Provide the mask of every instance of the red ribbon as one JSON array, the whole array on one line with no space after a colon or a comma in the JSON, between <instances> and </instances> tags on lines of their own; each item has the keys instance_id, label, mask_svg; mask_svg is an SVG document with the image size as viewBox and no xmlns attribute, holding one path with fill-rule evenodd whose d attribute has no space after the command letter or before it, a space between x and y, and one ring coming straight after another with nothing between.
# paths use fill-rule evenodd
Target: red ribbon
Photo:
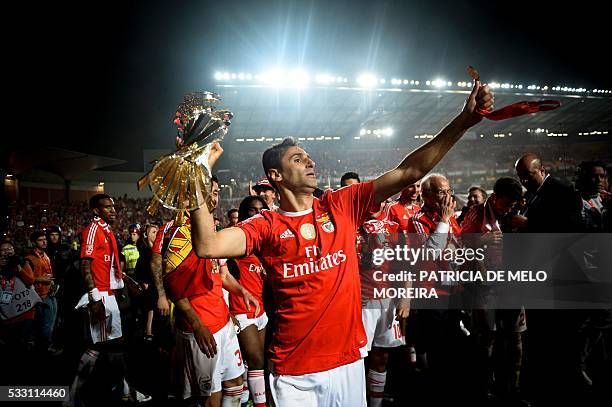
<instances>
[{"instance_id":1,"label":"red ribbon","mask_svg":"<svg viewBox=\"0 0 612 407\"><path fill-rule=\"evenodd\" d=\"M543 100L541 101L524 101L515 103L492 112L482 109L478 109L477 112L478 113L490 120L498 121L510 118L543 111L553 110L560 107L561 103L559 101L551 100Z\"/></svg>"}]
</instances>

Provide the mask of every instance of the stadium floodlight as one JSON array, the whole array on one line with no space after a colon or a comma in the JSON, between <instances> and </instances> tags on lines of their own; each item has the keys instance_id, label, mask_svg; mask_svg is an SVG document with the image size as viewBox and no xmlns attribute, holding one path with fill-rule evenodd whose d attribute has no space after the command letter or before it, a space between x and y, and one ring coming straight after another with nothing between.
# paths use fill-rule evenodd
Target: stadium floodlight
<instances>
[{"instance_id":1,"label":"stadium floodlight","mask_svg":"<svg viewBox=\"0 0 612 407\"><path fill-rule=\"evenodd\" d=\"M392 136L393 132L393 130L389 127L387 127L383 129L382 132L383 135L388 137Z\"/></svg>"},{"instance_id":2,"label":"stadium floodlight","mask_svg":"<svg viewBox=\"0 0 612 407\"><path fill-rule=\"evenodd\" d=\"M362 128L361 127L360 132L359 134L361 135L365 135L366 133L366 129Z\"/></svg>"},{"instance_id":3,"label":"stadium floodlight","mask_svg":"<svg viewBox=\"0 0 612 407\"><path fill-rule=\"evenodd\" d=\"M231 74L231 79L236 79L237 77L238 76L234 73Z\"/></svg>"},{"instance_id":4,"label":"stadium floodlight","mask_svg":"<svg viewBox=\"0 0 612 407\"><path fill-rule=\"evenodd\" d=\"M419 85L421 83L418 81L419 80L415 81L415 85Z\"/></svg>"},{"instance_id":5,"label":"stadium floodlight","mask_svg":"<svg viewBox=\"0 0 612 407\"><path fill-rule=\"evenodd\" d=\"M404 85L406 85L410 82L406 79L404 79L403 82Z\"/></svg>"},{"instance_id":6,"label":"stadium floodlight","mask_svg":"<svg viewBox=\"0 0 612 407\"><path fill-rule=\"evenodd\" d=\"M325 85L333 83L335 79L335 77L328 74L317 74L315 77L315 81L316 83Z\"/></svg>"},{"instance_id":7,"label":"stadium floodlight","mask_svg":"<svg viewBox=\"0 0 612 407\"><path fill-rule=\"evenodd\" d=\"M439 88L443 87L445 86L447 82L441 79L437 79L433 81L431 81L432 86Z\"/></svg>"},{"instance_id":8,"label":"stadium floodlight","mask_svg":"<svg viewBox=\"0 0 612 407\"><path fill-rule=\"evenodd\" d=\"M308 73L304 69L298 68L290 73L289 78L290 86L299 88L303 88L307 86L309 82L310 78Z\"/></svg>"},{"instance_id":9,"label":"stadium floodlight","mask_svg":"<svg viewBox=\"0 0 612 407\"><path fill-rule=\"evenodd\" d=\"M243 73L239 73L238 75L238 79L240 80L244 80L245 78L245 74Z\"/></svg>"},{"instance_id":10,"label":"stadium floodlight","mask_svg":"<svg viewBox=\"0 0 612 407\"><path fill-rule=\"evenodd\" d=\"M379 80L380 84L385 84L386 82L387 81L383 78L382 78Z\"/></svg>"},{"instance_id":11,"label":"stadium floodlight","mask_svg":"<svg viewBox=\"0 0 612 407\"><path fill-rule=\"evenodd\" d=\"M265 83L269 85L276 85L276 86L280 85L283 80L284 76L284 72L279 68L275 68L262 72L259 76L260 81Z\"/></svg>"},{"instance_id":12,"label":"stadium floodlight","mask_svg":"<svg viewBox=\"0 0 612 407\"><path fill-rule=\"evenodd\" d=\"M222 80L223 78L223 74L220 72L216 72L214 75L215 80Z\"/></svg>"},{"instance_id":13,"label":"stadium floodlight","mask_svg":"<svg viewBox=\"0 0 612 407\"><path fill-rule=\"evenodd\" d=\"M250 80L248 81L252 80L253 77L252 74L248 73L245 76L246 80Z\"/></svg>"},{"instance_id":14,"label":"stadium floodlight","mask_svg":"<svg viewBox=\"0 0 612 407\"><path fill-rule=\"evenodd\" d=\"M356 81L359 86L366 88L371 88L375 87L378 81L375 75L369 73L365 73L358 76Z\"/></svg>"},{"instance_id":15,"label":"stadium floodlight","mask_svg":"<svg viewBox=\"0 0 612 407\"><path fill-rule=\"evenodd\" d=\"M226 72L224 72L222 76L223 80L229 80L230 78L230 73Z\"/></svg>"}]
</instances>

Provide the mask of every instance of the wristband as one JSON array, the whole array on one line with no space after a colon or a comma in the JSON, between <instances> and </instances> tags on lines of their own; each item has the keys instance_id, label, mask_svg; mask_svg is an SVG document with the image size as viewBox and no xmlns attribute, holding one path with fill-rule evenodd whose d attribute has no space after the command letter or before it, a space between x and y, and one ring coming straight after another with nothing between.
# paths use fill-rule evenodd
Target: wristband
<instances>
[{"instance_id":1,"label":"wristband","mask_svg":"<svg viewBox=\"0 0 612 407\"><path fill-rule=\"evenodd\" d=\"M89 295L90 293L92 300L89 302L96 302L102 300L102 297L98 289L96 288L93 289L89 291Z\"/></svg>"}]
</instances>

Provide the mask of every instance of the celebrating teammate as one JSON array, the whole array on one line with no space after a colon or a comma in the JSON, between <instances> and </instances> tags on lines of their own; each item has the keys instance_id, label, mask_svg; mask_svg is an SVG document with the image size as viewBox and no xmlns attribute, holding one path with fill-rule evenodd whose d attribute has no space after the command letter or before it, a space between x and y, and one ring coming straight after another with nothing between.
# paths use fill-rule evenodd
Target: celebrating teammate
<instances>
[{"instance_id":1,"label":"celebrating teammate","mask_svg":"<svg viewBox=\"0 0 612 407\"><path fill-rule=\"evenodd\" d=\"M278 309L277 321L271 346L270 371L270 389L276 405L366 405L363 360L367 342L361 317L361 298L355 239L355 232L371 212L379 211L381 202L422 178L437 164L466 131L483 119L476 109L492 109L493 97L488 87L477 81L461 113L434 138L408 155L398 166L370 182L359 183L335 191L327 190L319 200L312 195L316 187L315 164L311 157L290 138L264 152L263 164L266 175L279 194L281 205L277 212L265 211L237 225L217 233L213 232L214 220L206 206L192 212L192 239L194 249L199 256L207 258L230 258L256 254L267 271ZM211 151L212 162L223 152L216 144Z\"/></svg>"}]
</instances>

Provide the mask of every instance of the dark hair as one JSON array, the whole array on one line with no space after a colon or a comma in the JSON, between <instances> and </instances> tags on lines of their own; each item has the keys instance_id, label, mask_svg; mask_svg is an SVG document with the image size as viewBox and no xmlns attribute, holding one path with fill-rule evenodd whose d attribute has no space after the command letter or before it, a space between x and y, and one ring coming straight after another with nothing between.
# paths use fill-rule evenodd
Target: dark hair
<instances>
[{"instance_id":1,"label":"dark hair","mask_svg":"<svg viewBox=\"0 0 612 407\"><path fill-rule=\"evenodd\" d=\"M576 179L575 183L576 185L576 189L580 191L588 187L587 186L590 182L591 174L594 168L599 167L603 168L604 172L608 172L606 166L603 162L594 160L592 161L584 161L580 163L576 169Z\"/></svg>"},{"instance_id":2,"label":"dark hair","mask_svg":"<svg viewBox=\"0 0 612 407\"><path fill-rule=\"evenodd\" d=\"M46 237L45 232L41 230L37 230L33 232L32 232L30 236L30 241L33 243L35 243L38 238L42 237Z\"/></svg>"},{"instance_id":3,"label":"dark hair","mask_svg":"<svg viewBox=\"0 0 612 407\"><path fill-rule=\"evenodd\" d=\"M227 217L228 219L231 218L231 214L235 212L239 212L237 208L231 208L227 213Z\"/></svg>"},{"instance_id":4,"label":"dark hair","mask_svg":"<svg viewBox=\"0 0 612 407\"><path fill-rule=\"evenodd\" d=\"M475 190L476 190L480 191L483 197L483 199L486 199L488 195L486 191L482 188L479 186L473 186L469 188L468 193L468 194Z\"/></svg>"},{"instance_id":5,"label":"dark hair","mask_svg":"<svg viewBox=\"0 0 612 407\"><path fill-rule=\"evenodd\" d=\"M514 201L518 201L523 197L522 187L520 183L516 179L509 177L502 177L497 180L494 185L493 189L496 196L502 198L508 198Z\"/></svg>"},{"instance_id":6,"label":"dark hair","mask_svg":"<svg viewBox=\"0 0 612 407\"><path fill-rule=\"evenodd\" d=\"M348 172L344 174L343 174L340 180L340 183L341 187L346 186L345 181L348 179L355 179L359 182L361 182L359 177L357 173L355 172Z\"/></svg>"},{"instance_id":7,"label":"dark hair","mask_svg":"<svg viewBox=\"0 0 612 407\"><path fill-rule=\"evenodd\" d=\"M15 250L15 246L13 242L7 239L2 239L4 240L0 241L0 246L6 244L8 244L11 245Z\"/></svg>"},{"instance_id":8,"label":"dark hair","mask_svg":"<svg viewBox=\"0 0 612 407\"><path fill-rule=\"evenodd\" d=\"M105 194L97 194L93 196L92 196L89 201L89 205L90 209L92 209L97 208L100 201L104 199L108 199L112 200L112 199L109 195Z\"/></svg>"},{"instance_id":9,"label":"dark hair","mask_svg":"<svg viewBox=\"0 0 612 407\"><path fill-rule=\"evenodd\" d=\"M262 205L263 209L269 209L269 208L264 199L260 196L248 196L242 200L240 204L238 209L239 215L238 220L241 221L245 220L249 218L248 211L250 206L253 201L259 201Z\"/></svg>"},{"instance_id":10,"label":"dark hair","mask_svg":"<svg viewBox=\"0 0 612 407\"><path fill-rule=\"evenodd\" d=\"M268 171L271 169L275 169L280 170L282 166L282 159L287 150L292 147L297 147L298 143L293 138L289 137L284 139L281 143L275 145L267 149L264 153L262 158L262 162L264 170L264 173L268 176ZM272 186L276 188L274 182L268 178Z\"/></svg>"}]
</instances>

